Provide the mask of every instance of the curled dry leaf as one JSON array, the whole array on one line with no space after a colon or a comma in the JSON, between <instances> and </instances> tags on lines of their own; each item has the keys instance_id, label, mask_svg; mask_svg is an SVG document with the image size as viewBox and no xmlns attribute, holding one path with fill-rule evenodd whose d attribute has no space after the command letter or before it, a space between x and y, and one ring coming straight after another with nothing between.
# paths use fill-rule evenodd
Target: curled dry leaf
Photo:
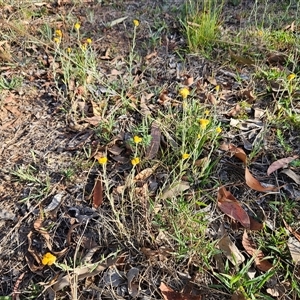
<instances>
[{"instance_id":1,"label":"curled dry leaf","mask_svg":"<svg viewBox=\"0 0 300 300\"><path fill-rule=\"evenodd\" d=\"M247 232L245 230L244 232L242 242L243 246L248 254L254 257L254 261L258 269L265 272L269 270L273 267L272 263L265 259L265 257L262 251L257 249L257 248L254 242L248 236Z\"/></svg>"},{"instance_id":2,"label":"curled dry leaf","mask_svg":"<svg viewBox=\"0 0 300 300\"><path fill-rule=\"evenodd\" d=\"M134 181L143 181L150 177L152 175L159 165L159 163L155 164L152 168L147 168L143 170L134 177Z\"/></svg>"},{"instance_id":3,"label":"curled dry leaf","mask_svg":"<svg viewBox=\"0 0 300 300\"><path fill-rule=\"evenodd\" d=\"M244 257L236 246L231 240L228 235L223 236L218 243L218 246L219 248L231 263L235 266L237 266L244 262L245 258Z\"/></svg>"},{"instance_id":4,"label":"curled dry leaf","mask_svg":"<svg viewBox=\"0 0 300 300\"><path fill-rule=\"evenodd\" d=\"M147 147L146 152L146 156L145 154L146 159L153 159L157 154L160 146L161 136L161 131L157 123L155 122L153 122L151 126L151 140L150 145Z\"/></svg>"},{"instance_id":5,"label":"curled dry leaf","mask_svg":"<svg viewBox=\"0 0 300 300\"><path fill-rule=\"evenodd\" d=\"M163 297L164 300L201 300L201 295L192 295L188 293L183 293L177 292L172 289L162 282L159 288L162 293Z\"/></svg>"},{"instance_id":6,"label":"curled dry leaf","mask_svg":"<svg viewBox=\"0 0 300 300\"><path fill-rule=\"evenodd\" d=\"M279 188L272 186L265 187L255 178L253 176L250 172L248 168L246 167L245 168L245 180L247 185L251 188L257 191L264 192L271 191L275 191ZM241 160L244 163L245 167L247 162L247 156L243 149L239 148L232 144L228 144L224 143L220 146L221 150L228 151L234 156Z\"/></svg>"},{"instance_id":7,"label":"curled dry leaf","mask_svg":"<svg viewBox=\"0 0 300 300\"><path fill-rule=\"evenodd\" d=\"M103 202L103 186L102 182L101 177L98 177L95 184L93 194L93 207L98 208Z\"/></svg>"},{"instance_id":8,"label":"curled dry leaf","mask_svg":"<svg viewBox=\"0 0 300 300\"><path fill-rule=\"evenodd\" d=\"M287 244L293 260L296 264L300 262L300 241L293 237L289 237Z\"/></svg>"},{"instance_id":9,"label":"curled dry leaf","mask_svg":"<svg viewBox=\"0 0 300 300\"><path fill-rule=\"evenodd\" d=\"M233 219L238 221L246 228L250 228L250 220L248 215L246 211L242 208L240 204L237 200L230 192L225 189L225 187L220 187L218 193L218 204L217 204L220 210Z\"/></svg>"},{"instance_id":10,"label":"curled dry leaf","mask_svg":"<svg viewBox=\"0 0 300 300\"><path fill-rule=\"evenodd\" d=\"M289 163L299 157L296 155L292 157L283 158L276 161L272 163L269 167L267 171L267 175L269 175L275 171L281 168L287 168Z\"/></svg>"},{"instance_id":11,"label":"curled dry leaf","mask_svg":"<svg viewBox=\"0 0 300 300\"><path fill-rule=\"evenodd\" d=\"M285 169L287 170L284 170L280 173L283 173L289 177L296 183L299 185L300 185L300 176L293 171L289 169Z\"/></svg>"},{"instance_id":12,"label":"curled dry leaf","mask_svg":"<svg viewBox=\"0 0 300 300\"><path fill-rule=\"evenodd\" d=\"M44 210L46 212L50 212L58 208L61 202L62 198L64 194L64 192L59 192L61 193L56 194L53 198L51 202Z\"/></svg>"},{"instance_id":13,"label":"curled dry leaf","mask_svg":"<svg viewBox=\"0 0 300 300\"><path fill-rule=\"evenodd\" d=\"M264 187L257 179L253 177L253 176L250 172L246 166L245 171L245 176L246 184L251 188L254 190L262 192L272 191L276 191L277 189L277 187L273 186Z\"/></svg>"},{"instance_id":14,"label":"curled dry leaf","mask_svg":"<svg viewBox=\"0 0 300 300\"><path fill-rule=\"evenodd\" d=\"M176 183L171 186L167 187L163 192L161 196L161 199L165 200L166 199L175 197L179 195L186 190L190 188L190 187L189 183L184 181L179 181L181 182Z\"/></svg>"},{"instance_id":15,"label":"curled dry leaf","mask_svg":"<svg viewBox=\"0 0 300 300\"><path fill-rule=\"evenodd\" d=\"M127 272L128 291L129 295L134 298L138 296L139 289L139 285L136 281L139 274L139 269L134 267Z\"/></svg>"}]
</instances>

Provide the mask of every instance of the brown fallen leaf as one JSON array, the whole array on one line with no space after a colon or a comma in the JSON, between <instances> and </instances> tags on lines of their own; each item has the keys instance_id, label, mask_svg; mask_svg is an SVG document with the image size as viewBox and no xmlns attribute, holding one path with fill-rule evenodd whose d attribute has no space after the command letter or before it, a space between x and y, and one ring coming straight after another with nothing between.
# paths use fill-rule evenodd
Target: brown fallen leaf
<instances>
[{"instance_id":1,"label":"brown fallen leaf","mask_svg":"<svg viewBox=\"0 0 300 300\"><path fill-rule=\"evenodd\" d=\"M288 247L293 260L297 265L300 261L300 241L293 237L289 237L288 241L287 242Z\"/></svg>"},{"instance_id":2,"label":"brown fallen leaf","mask_svg":"<svg viewBox=\"0 0 300 300\"><path fill-rule=\"evenodd\" d=\"M253 176L250 172L248 168L246 166L245 168L245 179L247 186L257 191L264 192L271 191L275 191L279 189L275 186L271 186L265 187L255 178ZM232 144L223 143L220 147L221 150L228 151L234 156L241 160L244 163L245 167L247 163L247 156L243 149L239 148Z\"/></svg>"},{"instance_id":3,"label":"brown fallen leaf","mask_svg":"<svg viewBox=\"0 0 300 300\"><path fill-rule=\"evenodd\" d=\"M276 161L272 163L269 167L267 171L267 175L269 175L275 171L281 168L285 168L288 167L288 164L297 158L298 158L298 155L296 155L292 157L283 158Z\"/></svg>"},{"instance_id":4,"label":"brown fallen leaf","mask_svg":"<svg viewBox=\"0 0 300 300\"><path fill-rule=\"evenodd\" d=\"M176 183L171 186L167 187L163 192L161 196L161 199L164 200L170 198L176 197L186 190L190 188L189 182L181 181Z\"/></svg>"},{"instance_id":5,"label":"brown fallen leaf","mask_svg":"<svg viewBox=\"0 0 300 300\"><path fill-rule=\"evenodd\" d=\"M145 60L149 60L152 59L152 58L157 56L157 51L154 51L145 56Z\"/></svg>"},{"instance_id":6,"label":"brown fallen leaf","mask_svg":"<svg viewBox=\"0 0 300 300\"><path fill-rule=\"evenodd\" d=\"M273 267L272 263L265 259L264 260L265 257L262 251L257 249L257 248L254 242L248 236L247 232L245 230L243 236L242 240L242 244L246 251L249 255L253 256L254 260L255 263L258 269L265 272L269 270Z\"/></svg>"},{"instance_id":7,"label":"brown fallen leaf","mask_svg":"<svg viewBox=\"0 0 300 300\"><path fill-rule=\"evenodd\" d=\"M93 195L93 207L98 208L101 204L102 206L103 200L103 186L101 177L99 176L96 181L94 188Z\"/></svg>"},{"instance_id":8,"label":"brown fallen leaf","mask_svg":"<svg viewBox=\"0 0 300 300\"><path fill-rule=\"evenodd\" d=\"M291 170L290 169L286 169L280 172L286 175L292 179L293 181L299 185L300 185L300 176Z\"/></svg>"},{"instance_id":9,"label":"brown fallen leaf","mask_svg":"<svg viewBox=\"0 0 300 300\"><path fill-rule=\"evenodd\" d=\"M300 235L297 231L293 230L291 226L287 224L287 223L283 218L283 222L285 226L288 230L288 231L294 235L296 239L300 242Z\"/></svg>"},{"instance_id":10,"label":"brown fallen leaf","mask_svg":"<svg viewBox=\"0 0 300 300\"><path fill-rule=\"evenodd\" d=\"M131 297L135 298L138 296L139 290L139 284L137 278L139 274L139 269L134 267L127 272L127 274L128 292Z\"/></svg>"},{"instance_id":11,"label":"brown fallen leaf","mask_svg":"<svg viewBox=\"0 0 300 300\"><path fill-rule=\"evenodd\" d=\"M279 190L278 189L278 188L274 186L270 186L266 187L262 186L262 184L256 179L253 176L250 172L246 166L245 171L245 176L246 184L251 188L254 190L262 192L273 191Z\"/></svg>"},{"instance_id":12,"label":"brown fallen leaf","mask_svg":"<svg viewBox=\"0 0 300 300\"><path fill-rule=\"evenodd\" d=\"M186 74L182 76L186 79L184 79L184 83L183 84L187 86L191 86L194 82L194 78L191 76L187 74Z\"/></svg>"},{"instance_id":13,"label":"brown fallen leaf","mask_svg":"<svg viewBox=\"0 0 300 300\"><path fill-rule=\"evenodd\" d=\"M187 293L183 293L177 292L172 289L162 282L159 288L162 293L163 297L164 300L201 300L201 295L192 295Z\"/></svg>"},{"instance_id":14,"label":"brown fallen leaf","mask_svg":"<svg viewBox=\"0 0 300 300\"><path fill-rule=\"evenodd\" d=\"M231 263L235 266L237 266L244 262L245 258L241 253L235 244L233 243L228 235L225 235L219 240L218 245L217 243L219 249L222 250L223 253Z\"/></svg>"},{"instance_id":15,"label":"brown fallen leaf","mask_svg":"<svg viewBox=\"0 0 300 300\"><path fill-rule=\"evenodd\" d=\"M153 122L151 126L151 140L150 145L147 147L146 152L146 156L145 154L146 159L153 159L157 154L160 146L161 136L161 131L157 123L155 122Z\"/></svg>"},{"instance_id":16,"label":"brown fallen leaf","mask_svg":"<svg viewBox=\"0 0 300 300\"><path fill-rule=\"evenodd\" d=\"M233 195L223 187L220 187L218 193L218 202L217 204L220 210L233 219L238 221L246 228L250 229L250 221L249 217L247 213L241 206L241 205Z\"/></svg>"},{"instance_id":17,"label":"brown fallen leaf","mask_svg":"<svg viewBox=\"0 0 300 300\"><path fill-rule=\"evenodd\" d=\"M152 175L159 165L159 163L155 164L152 168L147 168L138 173L134 178L134 181L143 181L150 177Z\"/></svg>"}]
</instances>

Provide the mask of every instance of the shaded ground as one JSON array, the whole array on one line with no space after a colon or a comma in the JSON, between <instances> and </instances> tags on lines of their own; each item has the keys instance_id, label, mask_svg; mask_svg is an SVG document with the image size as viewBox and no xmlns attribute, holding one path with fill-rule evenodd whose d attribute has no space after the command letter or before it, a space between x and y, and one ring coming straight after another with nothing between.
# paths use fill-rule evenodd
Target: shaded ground
<instances>
[{"instance_id":1,"label":"shaded ground","mask_svg":"<svg viewBox=\"0 0 300 300\"><path fill-rule=\"evenodd\" d=\"M41 267L41 256L50 249L64 265L77 266L76 260L84 263L104 262L103 268L96 269L93 277L87 276L94 268L78 270L83 280L71 279L66 288L54 286L58 299L68 299L76 295L80 299L162 299L160 283L165 282L174 289L204 299L231 299L231 294L225 289L215 287L219 282L206 267L198 265L197 257L172 257L179 245L160 229L160 220L154 218L143 189L147 182L151 200L164 187L171 171L170 167L160 166L150 180L138 182L135 198L125 191L128 187L127 178L131 176L130 156L134 151L129 142L137 126L143 124L144 107L138 99L146 97L146 105L151 114L161 118L168 117L168 105L176 107L178 86L183 85L187 78L194 77L191 87L199 99L199 104L212 110L218 100L222 102L215 111L216 117L226 129L221 139L246 147L247 139L254 146L259 143L251 170L265 182L278 185L289 183L282 195L264 197L250 208L264 211L266 220L272 220L273 214L266 205L267 201L279 202L287 196L298 202L300 193L294 183L283 175L269 179L262 177L273 158L272 151L279 157L285 157L286 150L278 145L275 128L265 123L263 118L255 125L251 124L245 136L239 130L230 127L228 114L240 100L252 102L252 92L259 95L254 105L241 111L253 120L254 114L265 108L275 109L274 92L269 90L263 80L252 78L254 67L241 64L233 71L230 66L232 59L239 58L221 53L213 63L199 55L188 55L178 18L182 11L182 1L125 1L121 4L107 2L95 4L88 1L77 6L60 0L57 4L30 4L21 10L9 5L2 5L1 28L3 35L1 46L1 75L6 81L0 95L0 169L0 203L1 207L0 218L0 295L20 295L21 299L43 299L42 288L37 283L47 283L64 273L57 267ZM55 44L47 44L47 37L52 41L54 29L60 29L63 33L64 49L75 47L77 42L72 25L80 21L81 41L91 37L97 56L96 70L90 70L91 74L98 73L97 81L90 81L87 75L84 84L71 76L67 84L63 79L62 63L55 55ZM246 184L236 185L239 168L230 166L230 159L223 157L210 182L204 187L217 197L216 181L233 186L232 193L248 203L260 195L243 189ZM93 188L102 171L94 157L95 153L107 152L110 160L106 170L110 183L102 183L113 195L97 209L93 208ZM250 1L236 6L226 5L224 31L243 27ZM293 154L299 155L299 131L285 133ZM132 68L128 67L133 37L133 19L139 19ZM289 292L289 283L285 283L280 274L275 280L275 285L280 282L280 299L292 299L292 296L283 297ZM175 138L164 132L163 150L173 152ZM210 217L215 219L210 228L218 228L220 214L211 203ZM53 209L49 208L55 195L61 195L63 200ZM101 101L107 102L104 114L97 115L95 111L101 107ZM217 85L222 86L222 94L218 96L214 90ZM160 159L154 158L146 163L147 168ZM233 232L234 237L241 241L241 232ZM126 20L108 25L126 15ZM115 123L111 124L102 119L109 120L113 115ZM293 215L298 216L298 207L294 206ZM200 201L211 201L207 195ZM295 269L295 276L299 279L299 270ZM44 294L51 298L51 289ZM132 204L131 199L140 199L137 203ZM193 186L197 190L196 179ZM115 260L109 263L110 256ZM299 167L294 171L299 174Z\"/></svg>"}]
</instances>

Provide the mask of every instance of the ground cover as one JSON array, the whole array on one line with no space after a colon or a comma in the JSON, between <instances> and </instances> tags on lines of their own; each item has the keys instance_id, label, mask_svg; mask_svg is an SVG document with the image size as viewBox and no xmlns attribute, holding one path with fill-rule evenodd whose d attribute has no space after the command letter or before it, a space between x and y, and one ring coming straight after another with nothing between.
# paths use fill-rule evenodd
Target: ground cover
<instances>
[{"instance_id":1,"label":"ground cover","mask_svg":"<svg viewBox=\"0 0 300 300\"><path fill-rule=\"evenodd\" d=\"M0 69L0 134L1 140L0 181L0 299L300 299L299 272L300 248L299 217L299 138L299 3L295 1L191 1L187 0L151 1L11 1L0 1L1 14Z\"/></svg>"}]
</instances>

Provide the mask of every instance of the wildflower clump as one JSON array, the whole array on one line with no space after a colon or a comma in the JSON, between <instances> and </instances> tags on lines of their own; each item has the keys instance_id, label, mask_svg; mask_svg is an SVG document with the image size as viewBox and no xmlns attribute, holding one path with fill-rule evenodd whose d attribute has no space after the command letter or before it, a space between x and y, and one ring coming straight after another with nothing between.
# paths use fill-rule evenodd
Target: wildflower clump
<instances>
[{"instance_id":1,"label":"wildflower clump","mask_svg":"<svg viewBox=\"0 0 300 300\"><path fill-rule=\"evenodd\" d=\"M189 89L185 87L186 88L183 88L179 90L179 94L181 95L183 99L186 99L189 94L190 94Z\"/></svg>"},{"instance_id":2,"label":"wildflower clump","mask_svg":"<svg viewBox=\"0 0 300 300\"><path fill-rule=\"evenodd\" d=\"M55 256L52 254L48 252L45 254L44 255L42 259L42 264L45 265L50 265L54 264L56 260L56 256Z\"/></svg>"}]
</instances>

